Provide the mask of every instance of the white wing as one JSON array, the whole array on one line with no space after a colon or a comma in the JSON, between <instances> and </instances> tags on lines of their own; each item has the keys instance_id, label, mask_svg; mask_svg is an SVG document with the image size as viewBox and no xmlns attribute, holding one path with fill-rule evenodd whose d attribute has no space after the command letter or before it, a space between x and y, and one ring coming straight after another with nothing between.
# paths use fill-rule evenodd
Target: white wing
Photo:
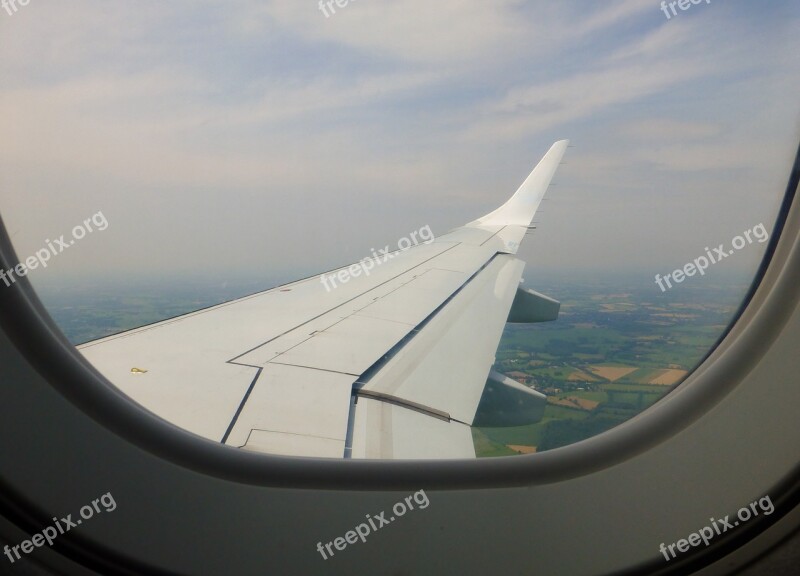
<instances>
[{"instance_id":1,"label":"white wing","mask_svg":"<svg viewBox=\"0 0 800 576\"><path fill-rule=\"evenodd\" d=\"M531 291L517 291L525 264L514 256L568 144L564 140L554 144L519 189L502 207L433 241L371 260L373 267L355 265L326 273L328 287L316 276L224 304L84 344L78 350L114 384L139 403L161 417L206 438L241 448L276 454L327 457L433 458L474 457L471 429L509 312L513 321L554 320L559 304ZM528 392L538 403L540 395Z\"/></svg>"}]
</instances>

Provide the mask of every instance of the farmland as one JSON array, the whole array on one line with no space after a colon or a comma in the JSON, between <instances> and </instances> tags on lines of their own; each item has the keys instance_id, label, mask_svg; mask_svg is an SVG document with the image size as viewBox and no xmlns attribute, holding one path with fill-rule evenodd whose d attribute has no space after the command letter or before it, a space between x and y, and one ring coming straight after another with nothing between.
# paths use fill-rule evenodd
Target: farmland
<instances>
[{"instance_id":1,"label":"farmland","mask_svg":"<svg viewBox=\"0 0 800 576\"><path fill-rule=\"evenodd\" d=\"M495 369L549 396L544 416L539 423L507 428L480 428L474 435L478 456L496 456L548 450L584 439L616 426L655 403L685 378L713 347L731 321L746 290L745 284L709 284L664 294L646 284L621 288L609 283L562 283L540 288L543 292L563 302L557 322L527 325L508 324L496 354Z\"/></svg>"}]
</instances>

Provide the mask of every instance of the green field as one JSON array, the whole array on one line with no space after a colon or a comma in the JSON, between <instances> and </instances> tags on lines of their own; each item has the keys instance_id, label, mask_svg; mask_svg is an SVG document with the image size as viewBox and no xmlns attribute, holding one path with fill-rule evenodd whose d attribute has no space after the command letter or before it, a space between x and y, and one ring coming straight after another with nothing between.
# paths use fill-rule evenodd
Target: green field
<instances>
[{"instance_id":1,"label":"green field","mask_svg":"<svg viewBox=\"0 0 800 576\"><path fill-rule=\"evenodd\" d=\"M603 403L608 400L608 394L602 390L595 391L585 390L577 390L567 393L562 393L553 396L559 399L563 399L569 397L581 398L584 399Z\"/></svg>"}]
</instances>

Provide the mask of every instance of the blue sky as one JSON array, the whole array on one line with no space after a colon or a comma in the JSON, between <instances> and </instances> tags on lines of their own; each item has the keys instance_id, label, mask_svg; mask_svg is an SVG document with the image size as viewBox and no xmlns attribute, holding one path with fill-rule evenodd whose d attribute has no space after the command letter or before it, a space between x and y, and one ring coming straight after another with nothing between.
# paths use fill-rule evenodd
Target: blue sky
<instances>
[{"instance_id":1,"label":"blue sky","mask_svg":"<svg viewBox=\"0 0 800 576\"><path fill-rule=\"evenodd\" d=\"M0 210L21 257L101 210L110 228L85 239L32 278L38 281L147 271L163 276L191 273L307 275L359 259L427 224L439 234L492 210L510 196L553 141L568 137L573 143L521 255L530 264L525 276L548 270L640 271L647 276L673 269L760 222L772 224L800 132L800 38L800 6L795 1L759 3L732 0L704 2L667 20L658 3L647 0L608 2L356 0L327 19L312 0L124 2L33 0L11 16L0 10L0 135ZM748 269L756 264L763 245L740 252L727 266Z\"/></svg>"}]
</instances>

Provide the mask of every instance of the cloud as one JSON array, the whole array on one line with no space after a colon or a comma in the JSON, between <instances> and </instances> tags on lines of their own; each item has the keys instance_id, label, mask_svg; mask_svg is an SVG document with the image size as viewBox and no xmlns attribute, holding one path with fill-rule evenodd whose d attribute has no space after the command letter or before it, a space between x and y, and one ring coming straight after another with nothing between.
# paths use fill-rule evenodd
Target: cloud
<instances>
[{"instance_id":1,"label":"cloud","mask_svg":"<svg viewBox=\"0 0 800 576\"><path fill-rule=\"evenodd\" d=\"M620 127L620 133L637 140L650 142L657 139L662 139L668 141L688 141L708 139L719 134L723 129L722 125L705 122L693 122L676 119L656 117L646 120L631 122Z\"/></svg>"},{"instance_id":2,"label":"cloud","mask_svg":"<svg viewBox=\"0 0 800 576\"><path fill-rule=\"evenodd\" d=\"M492 2L474 2L467 0L440 0L436 2L425 0L353 0L344 8L338 8L333 16L326 18L314 2L299 2L292 0L275 0L267 3L259 2L248 4L239 16L242 28L255 35L267 29L284 28L311 41L351 48L362 55L371 55L375 58L421 66L447 66L454 74L493 66L500 59L521 54L537 59L558 52L571 42L585 42L589 36L625 22L648 9L647 5L637 0L601 4L547 3L530 4L521 0L496 0Z\"/></svg>"},{"instance_id":3,"label":"cloud","mask_svg":"<svg viewBox=\"0 0 800 576\"><path fill-rule=\"evenodd\" d=\"M703 65L698 63L675 67L669 63L662 62L649 65L639 64L579 73L566 78L511 90L501 99L486 106L478 121L469 131L471 137L477 139L515 139L543 133L555 126L568 124L586 118L613 107L632 103L663 92L690 80L701 77L707 70Z\"/></svg>"},{"instance_id":4,"label":"cloud","mask_svg":"<svg viewBox=\"0 0 800 576\"><path fill-rule=\"evenodd\" d=\"M113 220L104 248L83 266L119 266L113 247L126 247L130 266L146 267L170 258L201 270L209 257L247 266L248 250L263 245L263 261L291 265L301 257L339 265L344 253L360 257L365 245L428 223L438 232L491 210L508 196L556 137L574 141L546 220L576 231L568 237L552 236L560 266L585 265L586 231L598 232L597 211L617 201L640 211L629 223L631 235L647 236L655 219L679 220L686 209L701 213L721 199L745 198L740 210L751 210L784 174L786 142L796 137L798 77L796 20L759 10L756 18L727 3L666 22L656 4L632 0L604 3L440 0L356 0L327 19L312 0L246 0L222 4L205 0L121 5L112 11L96 0L63 4L36 2L11 18L1 19L0 132L7 143L0 160L2 212L30 245L100 209ZM620 248L596 235L591 239L606 260L642 258L636 243ZM296 237L297 222L316 231L313 238ZM182 252L196 237L204 250ZM290 256L280 238L295 238ZM665 195L680 196L686 203L665 202ZM672 249L666 241L652 249L666 253ZM722 228L721 218L705 225ZM687 244L695 230L687 225ZM657 213L642 215L649 204ZM628 214L613 215L619 224Z\"/></svg>"}]
</instances>

